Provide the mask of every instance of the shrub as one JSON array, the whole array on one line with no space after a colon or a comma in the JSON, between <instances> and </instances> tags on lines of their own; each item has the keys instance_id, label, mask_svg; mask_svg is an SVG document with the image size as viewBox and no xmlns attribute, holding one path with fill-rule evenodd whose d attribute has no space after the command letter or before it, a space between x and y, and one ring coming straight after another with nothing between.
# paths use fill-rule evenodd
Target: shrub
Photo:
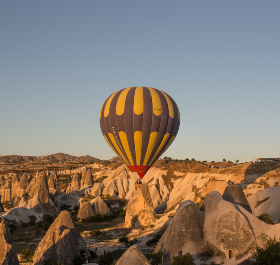
<instances>
[{"instance_id":1,"label":"shrub","mask_svg":"<svg viewBox=\"0 0 280 265\"><path fill-rule=\"evenodd\" d=\"M264 213L259 216L258 217L260 220L268 224L274 224L272 218L271 220L271 216L267 213Z\"/></svg>"},{"instance_id":2,"label":"shrub","mask_svg":"<svg viewBox=\"0 0 280 265\"><path fill-rule=\"evenodd\" d=\"M189 254L191 253L187 253L187 254L181 256L173 257L173 260L172 265L195 265L195 263L194 263L192 255Z\"/></svg>"},{"instance_id":3,"label":"shrub","mask_svg":"<svg viewBox=\"0 0 280 265\"><path fill-rule=\"evenodd\" d=\"M162 236L164 234L165 230L161 230L157 233L156 233L154 237L146 242L146 245L149 246L153 245L158 243L158 242Z\"/></svg>"},{"instance_id":4,"label":"shrub","mask_svg":"<svg viewBox=\"0 0 280 265\"><path fill-rule=\"evenodd\" d=\"M28 217L30 218L30 220L29 225L33 225L31 226L35 225L35 223L37 219L37 217L33 215L32 215Z\"/></svg>"},{"instance_id":5,"label":"shrub","mask_svg":"<svg viewBox=\"0 0 280 265\"><path fill-rule=\"evenodd\" d=\"M102 265L110 265L114 260L114 258L111 252L108 251L107 253L104 249L104 254L99 257L99 264Z\"/></svg>"},{"instance_id":6,"label":"shrub","mask_svg":"<svg viewBox=\"0 0 280 265\"><path fill-rule=\"evenodd\" d=\"M74 258L72 260L74 265L81 265L85 263L86 261L86 256L82 254L75 254Z\"/></svg>"},{"instance_id":7,"label":"shrub","mask_svg":"<svg viewBox=\"0 0 280 265\"><path fill-rule=\"evenodd\" d=\"M53 216L49 215L50 214L45 214L42 219L43 219L43 221L49 224L52 224L54 220Z\"/></svg>"},{"instance_id":8,"label":"shrub","mask_svg":"<svg viewBox=\"0 0 280 265\"><path fill-rule=\"evenodd\" d=\"M119 217L125 217L126 214L126 210L120 209L119 212Z\"/></svg>"},{"instance_id":9,"label":"shrub","mask_svg":"<svg viewBox=\"0 0 280 265\"><path fill-rule=\"evenodd\" d=\"M89 251L91 258L92 259L96 259L98 256L95 251L91 250L89 250Z\"/></svg>"},{"instance_id":10,"label":"shrub","mask_svg":"<svg viewBox=\"0 0 280 265\"><path fill-rule=\"evenodd\" d=\"M98 228L97 230L92 230L88 232L93 236L96 236L101 234L101 232Z\"/></svg>"},{"instance_id":11,"label":"shrub","mask_svg":"<svg viewBox=\"0 0 280 265\"><path fill-rule=\"evenodd\" d=\"M23 261L32 261L32 260L34 253L30 252L29 249L23 249L20 255L20 259Z\"/></svg>"},{"instance_id":12,"label":"shrub","mask_svg":"<svg viewBox=\"0 0 280 265\"><path fill-rule=\"evenodd\" d=\"M162 257L163 253L161 252L159 252L155 254L154 253L150 253L146 255L151 265L157 265L161 264L162 260Z\"/></svg>"},{"instance_id":13,"label":"shrub","mask_svg":"<svg viewBox=\"0 0 280 265\"><path fill-rule=\"evenodd\" d=\"M253 265L274 265L279 264L280 256L280 243L278 240L277 242L275 238L273 239L269 239L266 243L265 247L263 248L256 246L256 247L252 253L252 257L256 259L255 260L253 263Z\"/></svg>"},{"instance_id":14,"label":"shrub","mask_svg":"<svg viewBox=\"0 0 280 265\"><path fill-rule=\"evenodd\" d=\"M119 239L119 243L123 243L127 244L129 241L127 236L125 236L120 238Z\"/></svg>"},{"instance_id":15,"label":"shrub","mask_svg":"<svg viewBox=\"0 0 280 265\"><path fill-rule=\"evenodd\" d=\"M10 230L11 235L13 233L14 233L15 230L16 232L16 225L14 224L8 224L8 226Z\"/></svg>"}]
</instances>

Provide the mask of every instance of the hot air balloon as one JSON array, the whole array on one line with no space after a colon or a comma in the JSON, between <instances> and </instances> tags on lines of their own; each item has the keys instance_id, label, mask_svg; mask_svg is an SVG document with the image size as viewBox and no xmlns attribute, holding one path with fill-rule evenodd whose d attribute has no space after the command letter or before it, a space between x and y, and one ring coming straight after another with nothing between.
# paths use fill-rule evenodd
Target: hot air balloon
<instances>
[{"instance_id":1,"label":"hot air balloon","mask_svg":"<svg viewBox=\"0 0 280 265\"><path fill-rule=\"evenodd\" d=\"M174 100L164 92L154 88L146 87L129 87L118 91L109 96L103 104L100 114L100 124L103 135L107 142L113 150L122 160L132 172L137 172L141 179L157 159L163 154L173 141L178 131L180 123L180 119L179 110Z\"/></svg>"}]
</instances>

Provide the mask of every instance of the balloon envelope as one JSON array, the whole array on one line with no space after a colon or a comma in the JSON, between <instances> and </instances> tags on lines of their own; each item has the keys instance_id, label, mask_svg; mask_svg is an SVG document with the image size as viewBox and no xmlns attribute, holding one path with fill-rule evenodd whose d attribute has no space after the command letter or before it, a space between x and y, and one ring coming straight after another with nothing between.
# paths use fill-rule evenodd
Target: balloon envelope
<instances>
[{"instance_id":1,"label":"balloon envelope","mask_svg":"<svg viewBox=\"0 0 280 265\"><path fill-rule=\"evenodd\" d=\"M103 104L100 114L100 124L103 135L109 145L128 167L133 172L137 172L141 179L157 159L161 156L174 140L178 131L180 123L179 110L174 100L167 94L159 90L148 87L130 87L118 91L109 96Z\"/></svg>"}]
</instances>

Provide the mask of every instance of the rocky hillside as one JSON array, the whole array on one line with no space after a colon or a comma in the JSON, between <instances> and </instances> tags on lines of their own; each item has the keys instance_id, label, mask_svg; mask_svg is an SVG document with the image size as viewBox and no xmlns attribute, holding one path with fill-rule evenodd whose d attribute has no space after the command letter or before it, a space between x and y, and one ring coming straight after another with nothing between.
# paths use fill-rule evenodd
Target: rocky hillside
<instances>
[{"instance_id":1,"label":"rocky hillside","mask_svg":"<svg viewBox=\"0 0 280 265\"><path fill-rule=\"evenodd\" d=\"M79 157L66 154L62 153L56 153L58 154L54 154L45 156L26 156L14 155L0 156L0 162L11 162L9 163L16 162L91 162L100 161L99 159L92 157L88 155Z\"/></svg>"}]
</instances>

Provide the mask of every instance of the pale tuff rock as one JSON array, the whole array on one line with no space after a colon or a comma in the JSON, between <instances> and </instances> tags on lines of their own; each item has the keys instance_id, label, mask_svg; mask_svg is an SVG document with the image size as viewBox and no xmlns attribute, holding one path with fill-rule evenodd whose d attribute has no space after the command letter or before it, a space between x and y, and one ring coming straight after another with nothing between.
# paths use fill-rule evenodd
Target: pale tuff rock
<instances>
[{"instance_id":1,"label":"pale tuff rock","mask_svg":"<svg viewBox=\"0 0 280 265\"><path fill-rule=\"evenodd\" d=\"M255 216L258 216L264 213L268 213L271 217L274 223L280 223L280 207L279 203L280 197L280 186L276 186L274 187L270 187L262 191L259 191L249 197L248 200Z\"/></svg>"},{"instance_id":2,"label":"pale tuff rock","mask_svg":"<svg viewBox=\"0 0 280 265\"><path fill-rule=\"evenodd\" d=\"M20 184L19 197L21 197L26 193L29 183L28 179L25 173L21 175L20 180Z\"/></svg>"},{"instance_id":3,"label":"pale tuff rock","mask_svg":"<svg viewBox=\"0 0 280 265\"><path fill-rule=\"evenodd\" d=\"M80 176L76 173L75 173L72 179L71 186L73 191L79 191L81 188L81 180Z\"/></svg>"},{"instance_id":4,"label":"pale tuff rock","mask_svg":"<svg viewBox=\"0 0 280 265\"><path fill-rule=\"evenodd\" d=\"M63 261L64 265L74 265L72 260L76 254L80 254L81 249L85 252L88 257L90 256L86 246L81 236L71 215L68 211L62 211L50 227L44 237L41 241L35 252L33 259L33 265L42 265L48 262L51 264L56 264Z\"/></svg>"},{"instance_id":5,"label":"pale tuff rock","mask_svg":"<svg viewBox=\"0 0 280 265\"><path fill-rule=\"evenodd\" d=\"M25 208L21 207L19 208L13 208L8 211L8 212L1 216L4 219L6 219L10 221L14 221L18 223L28 223L30 220L29 215L33 215L37 214L32 211L30 212Z\"/></svg>"},{"instance_id":6,"label":"pale tuff rock","mask_svg":"<svg viewBox=\"0 0 280 265\"><path fill-rule=\"evenodd\" d=\"M252 213L252 211L248 201L240 185L241 184L235 184L231 181L229 181L227 186L223 194L223 199L230 202L241 206L251 213Z\"/></svg>"},{"instance_id":7,"label":"pale tuff rock","mask_svg":"<svg viewBox=\"0 0 280 265\"><path fill-rule=\"evenodd\" d=\"M102 182L100 183L95 183L93 187L91 188L89 188L85 190L85 194L86 196L89 195L97 197L95 196L101 196L104 185Z\"/></svg>"},{"instance_id":8,"label":"pale tuff rock","mask_svg":"<svg viewBox=\"0 0 280 265\"><path fill-rule=\"evenodd\" d=\"M203 218L198 207L191 201L185 201L181 202L171 222L163 235L159 241L156 248L154 252L156 253L160 251L164 253L163 259L165 264L172 264L172 257L177 256L180 251L181 251L183 255L189 252L194 255L200 253L202 247L204 242L203 239Z\"/></svg>"},{"instance_id":9,"label":"pale tuff rock","mask_svg":"<svg viewBox=\"0 0 280 265\"><path fill-rule=\"evenodd\" d=\"M86 174L83 185L84 185L84 187L90 186L94 185L93 177L92 175L91 168L88 168Z\"/></svg>"},{"instance_id":10,"label":"pale tuff rock","mask_svg":"<svg viewBox=\"0 0 280 265\"><path fill-rule=\"evenodd\" d=\"M137 184L137 189L132 199L129 203L126 211L125 222L124 227L128 227L147 226L153 224L155 220L155 212L154 212L152 200L150 195L148 185L146 184Z\"/></svg>"},{"instance_id":11,"label":"pale tuff rock","mask_svg":"<svg viewBox=\"0 0 280 265\"><path fill-rule=\"evenodd\" d=\"M2 188L2 193L1 191L2 197L2 202L8 201L7 202L11 201L11 187L8 181Z\"/></svg>"},{"instance_id":12,"label":"pale tuff rock","mask_svg":"<svg viewBox=\"0 0 280 265\"><path fill-rule=\"evenodd\" d=\"M58 190L58 180L56 171L52 171L50 174L50 176L48 180L48 183L49 193L54 194L57 192L58 192L59 188Z\"/></svg>"},{"instance_id":13,"label":"pale tuff rock","mask_svg":"<svg viewBox=\"0 0 280 265\"><path fill-rule=\"evenodd\" d=\"M11 198L11 203L10 208L18 207L17 206L20 200L17 196L18 195L14 194L12 200Z\"/></svg>"},{"instance_id":14,"label":"pale tuff rock","mask_svg":"<svg viewBox=\"0 0 280 265\"><path fill-rule=\"evenodd\" d=\"M242 212L237 210L236 205L224 200L218 192L214 191L207 195L203 205L205 210L204 233L205 242L206 241L213 245L218 249L223 252L228 258L229 250L233 250L234 257L240 258L253 248L255 241L254 234L252 230L252 226L250 225Z\"/></svg>"},{"instance_id":15,"label":"pale tuff rock","mask_svg":"<svg viewBox=\"0 0 280 265\"><path fill-rule=\"evenodd\" d=\"M136 246L138 245L133 245L124 252L124 253L116 263L116 265L150 265L150 264L147 259L144 255L142 251Z\"/></svg>"},{"instance_id":16,"label":"pale tuff rock","mask_svg":"<svg viewBox=\"0 0 280 265\"><path fill-rule=\"evenodd\" d=\"M55 218L58 214L57 208L51 200L48 188L48 183L45 172L41 172L37 173L36 177L32 179L29 186L27 191L29 195L33 197L29 202L27 208L30 209L35 208L34 210L38 213L50 214ZM43 206L43 210L41 209Z\"/></svg>"},{"instance_id":17,"label":"pale tuff rock","mask_svg":"<svg viewBox=\"0 0 280 265\"><path fill-rule=\"evenodd\" d=\"M27 201L25 196L23 196L19 202L17 207L21 207L26 208L27 206Z\"/></svg>"},{"instance_id":18,"label":"pale tuff rock","mask_svg":"<svg viewBox=\"0 0 280 265\"><path fill-rule=\"evenodd\" d=\"M95 213L99 213L103 216L104 215L112 215L112 214L106 203L102 200L100 196L97 196L96 198L90 201L90 203L91 203Z\"/></svg>"},{"instance_id":19,"label":"pale tuff rock","mask_svg":"<svg viewBox=\"0 0 280 265\"><path fill-rule=\"evenodd\" d=\"M88 218L92 216L94 216L94 214L95 214L91 203L89 201L85 203L80 203L80 207L77 217L81 219L84 218Z\"/></svg>"},{"instance_id":20,"label":"pale tuff rock","mask_svg":"<svg viewBox=\"0 0 280 265\"><path fill-rule=\"evenodd\" d=\"M65 194L66 193L63 193L57 196L55 199L57 205L62 204L60 205L64 204L70 206L79 206L80 200L81 200L80 196L79 196L77 191L73 191L73 192Z\"/></svg>"},{"instance_id":21,"label":"pale tuff rock","mask_svg":"<svg viewBox=\"0 0 280 265\"><path fill-rule=\"evenodd\" d=\"M3 265L17 265L19 264L18 260L11 238L10 234L9 229L5 223L5 222L3 219L2 222L0 224L0 264Z\"/></svg>"},{"instance_id":22,"label":"pale tuff rock","mask_svg":"<svg viewBox=\"0 0 280 265\"><path fill-rule=\"evenodd\" d=\"M15 173L12 178L12 194L11 192L12 197L16 196L20 196L20 180L18 176L19 175Z\"/></svg>"}]
</instances>

